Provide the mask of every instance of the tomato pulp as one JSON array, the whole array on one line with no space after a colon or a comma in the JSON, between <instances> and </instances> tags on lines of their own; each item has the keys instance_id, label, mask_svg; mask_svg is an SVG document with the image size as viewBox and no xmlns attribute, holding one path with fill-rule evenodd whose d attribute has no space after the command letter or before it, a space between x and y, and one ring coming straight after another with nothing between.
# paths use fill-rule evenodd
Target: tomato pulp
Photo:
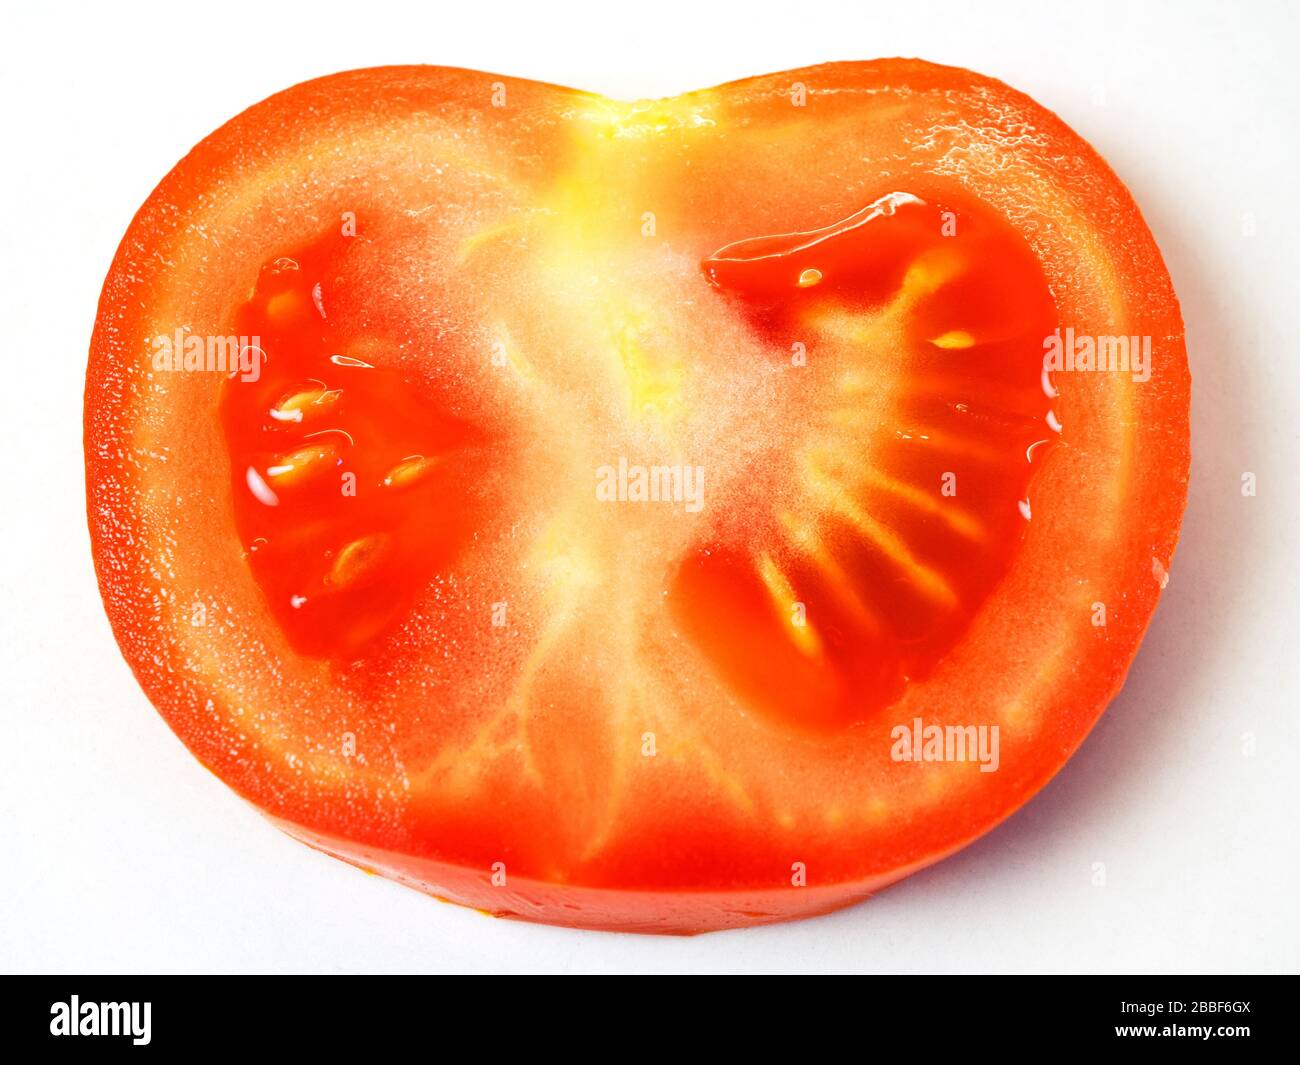
<instances>
[{"instance_id":1,"label":"tomato pulp","mask_svg":"<svg viewBox=\"0 0 1300 1065\"><path fill-rule=\"evenodd\" d=\"M1186 491L1188 380L1177 303L1158 252L1127 192L1101 160L1054 116L999 83L953 68L894 60L807 68L656 102L625 104L561 88L442 68L384 68L311 81L257 106L212 135L170 174L136 218L105 285L87 379L88 504L98 573L115 633L148 694L198 758L300 840L428 891L494 913L583 926L685 932L775 920L841 906L949 853L1014 811L1064 763L1122 682L1167 574ZM157 356L172 347L238 350L239 366ZM1044 354L1082 337L1092 356L1046 363Z\"/></svg>"}]
</instances>

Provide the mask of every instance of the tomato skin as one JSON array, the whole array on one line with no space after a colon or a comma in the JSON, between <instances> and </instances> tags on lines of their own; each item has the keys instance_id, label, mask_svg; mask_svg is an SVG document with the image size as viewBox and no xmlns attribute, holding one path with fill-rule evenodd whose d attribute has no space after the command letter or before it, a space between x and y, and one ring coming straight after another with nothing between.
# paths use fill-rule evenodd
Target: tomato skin
<instances>
[{"instance_id":1,"label":"tomato skin","mask_svg":"<svg viewBox=\"0 0 1300 1065\"><path fill-rule=\"evenodd\" d=\"M686 892L640 891L570 885L507 876L499 885L493 882L494 871L429 860L379 848L359 847L353 842L306 830L299 825L271 818L280 828L298 841L369 873L385 876L444 901L472 908L496 917L593 930L665 935L683 935L768 924L828 913L863 900L875 892L939 859L941 855L867 881L808 887L778 886Z\"/></svg>"},{"instance_id":2,"label":"tomato skin","mask_svg":"<svg viewBox=\"0 0 1300 1065\"><path fill-rule=\"evenodd\" d=\"M1153 376L1140 388L1115 377L1066 375L1059 382L1063 442L1036 478L1034 516L1018 560L932 678L908 691L886 721L821 738L788 735L745 714L709 720L749 805L728 806L726 776L689 747L660 761L655 780L621 785L602 761L618 740L594 725L578 734L588 756L575 761L562 740L574 720L535 726L541 771L557 782L549 795L503 753L488 786L448 768L425 784L410 768L457 741L456 725L417 706L399 681L380 689L361 671L298 655L269 613L232 532L217 377L155 374L139 355L140 341L186 324L197 333L224 334L260 263L314 235L308 228L355 209L379 247L410 247L409 217L435 203L479 204L486 215L522 207L572 156L565 115L592 102L585 94L468 71L415 67L349 72L300 85L246 111L202 143L166 178L134 219L107 277L91 347L85 407L88 513L98 581L116 638L148 697L201 762L299 840L442 897L502 915L584 927L688 933L821 913L861 898L954 851L1010 815L1060 769L1119 689L1164 587L1187 494L1189 382L1178 304L1158 250L1127 190L1094 151L1055 116L992 78L906 59L829 65L756 78L683 98L711 102L719 127L772 130L770 152L755 142L739 222L712 208L733 179L725 152L692 147L692 182L670 155L655 173L660 230L683 232L698 261L739 236L781 231L782 204L795 197L852 211L863 149L843 142L850 127L870 146L901 136L909 152L889 181L948 180L1023 226L1071 323L1082 332L1153 336ZM985 777L945 776L938 798L925 798L904 774L919 767L880 764L889 724L946 708L1002 722L1003 768ZM447 638L467 650L444 674L418 674L430 682L467 686L465 704L487 703L499 657L444 603ZM810 89L797 144L823 163L790 189L790 156L775 132L789 126L793 83ZM447 307L510 287L492 255L475 262L473 277L439 280ZM431 669L427 644L398 641L380 652L374 672L398 678ZM618 785L633 789L615 817L572 796L605 795ZM878 804L842 782L866 766L883 781ZM470 584L464 593L485 616L498 591ZM506 85L509 121L491 106L491 84ZM364 765L336 753L346 735L366 753ZM471 132L458 144L475 165L458 163L447 132ZM372 318L401 327L398 310L381 302ZM438 309L426 329L466 325ZM1107 624L1092 624L1093 603L1108 605ZM325 191L299 202L307 178ZM495 862L504 863L505 885L491 883ZM794 865L805 867L806 887L792 882ZM502 483L526 474L509 466Z\"/></svg>"}]
</instances>

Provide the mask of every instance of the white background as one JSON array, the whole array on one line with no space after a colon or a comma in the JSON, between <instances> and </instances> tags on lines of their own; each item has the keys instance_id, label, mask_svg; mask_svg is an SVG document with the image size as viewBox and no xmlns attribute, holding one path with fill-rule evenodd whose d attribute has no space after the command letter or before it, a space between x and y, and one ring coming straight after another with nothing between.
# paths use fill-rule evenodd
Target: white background
<instances>
[{"instance_id":1,"label":"white background","mask_svg":"<svg viewBox=\"0 0 1300 1065\"><path fill-rule=\"evenodd\" d=\"M1296 971L1300 966L1300 747L1296 554L1300 304L1296 278L1300 5L1097 3L754 3L459 4L357 2L286 5L224 1L220 4L29 6L7 13L1 72L0 426L3 430L0 658L0 969L26 971L702 971ZM116 649L97 597L84 518L80 415L86 354L101 281L132 214L186 149L241 109L294 82L343 69L390 63L441 63L541 79L627 97L658 96L818 61L913 55L997 75L1059 113L1102 152L1134 191L1165 254L1183 304L1195 385L1192 497L1171 584L1127 686L1078 756L1026 810L964 852L853 909L813 921L678 940L578 932L489 919L363 874L284 838L189 757L142 696ZM1242 471L1258 474L1259 496L1241 497ZM1092 884L1096 862L1106 863L1106 886ZM1247 211L1258 232L1242 235Z\"/></svg>"}]
</instances>

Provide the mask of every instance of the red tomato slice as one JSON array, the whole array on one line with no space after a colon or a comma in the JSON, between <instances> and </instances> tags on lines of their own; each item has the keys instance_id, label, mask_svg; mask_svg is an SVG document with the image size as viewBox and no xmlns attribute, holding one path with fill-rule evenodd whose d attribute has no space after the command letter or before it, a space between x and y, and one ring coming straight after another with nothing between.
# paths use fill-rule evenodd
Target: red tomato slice
<instances>
[{"instance_id":1,"label":"red tomato slice","mask_svg":"<svg viewBox=\"0 0 1300 1065\"><path fill-rule=\"evenodd\" d=\"M1127 190L1089 146L1036 103L990 78L915 60L823 65L635 105L470 71L415 67L354 71L300 85L241 114L189 153L139 211L108 274L92 345L85 400L88 507L97 572L114 633L146 693L197 758L296 837L348 861L490 913L596 928L687 933L818 913L858 899L956 850L1016 810L1064 764L1120 686L1166 580L1187 490L1189 380L1178 304L1158 250Z\"/></svg>"}]
</instances>

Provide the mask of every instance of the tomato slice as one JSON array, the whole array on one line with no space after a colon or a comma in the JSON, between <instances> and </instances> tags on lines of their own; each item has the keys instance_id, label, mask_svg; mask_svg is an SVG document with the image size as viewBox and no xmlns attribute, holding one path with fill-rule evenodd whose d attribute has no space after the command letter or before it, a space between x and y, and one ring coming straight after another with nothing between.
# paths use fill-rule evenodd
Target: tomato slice
<instances>
[{"instance_id":1,"label":"tomato slice","mask_svg":"<svg viewBox=\"0 0 1300 1065\"><path fill-rule=\"evenodd\" d=\"M151 701L202 762L296 837L348 861L490 913L588 927L683 933L778 920L848 904L954 851L1016 810L1062 766L1118 690L1166 582L1187 488L1189 380L1177 301L1157 248L1129 194L1096 154L1053 115L1002 84L963 70L889 59L806 68L658 101L627 104L552 86L433 66L360 70L299 85L234 118L181 161L136 216L105 282L85 397L88 506L97 573L115 635Z\"/></svg>"}]
</instances>

